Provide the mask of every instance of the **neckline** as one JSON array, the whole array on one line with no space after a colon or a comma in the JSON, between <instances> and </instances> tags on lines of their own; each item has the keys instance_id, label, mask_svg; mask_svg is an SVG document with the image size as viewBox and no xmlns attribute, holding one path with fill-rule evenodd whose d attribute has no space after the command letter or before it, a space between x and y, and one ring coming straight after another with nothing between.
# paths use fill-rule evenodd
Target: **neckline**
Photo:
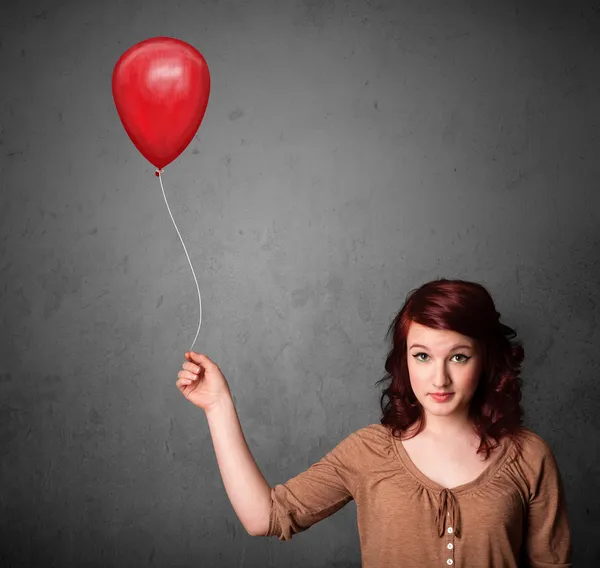
<instances>
[{"instance_id":1,"label":"neckline","mask_svg":"<svg viewBox=\"0 0 600 568\"><path fill-rule=\"evenodd\" d=\"M470 481L454 487L445 487L429 478L417 467L408 454L401 440L392 434L391 428L388 435L392 438L392 445L396 456L414 478L423 485L432 490L438 492L446 490L456 494L462 494L475 489L484 485L492 478L504 464L510 454L509 449L513 448L513 442L508 438L504 440L500 447L495 449L491 457L489 458L490 462L486 468L477 477Z\"/></svg>"}]
</instances>

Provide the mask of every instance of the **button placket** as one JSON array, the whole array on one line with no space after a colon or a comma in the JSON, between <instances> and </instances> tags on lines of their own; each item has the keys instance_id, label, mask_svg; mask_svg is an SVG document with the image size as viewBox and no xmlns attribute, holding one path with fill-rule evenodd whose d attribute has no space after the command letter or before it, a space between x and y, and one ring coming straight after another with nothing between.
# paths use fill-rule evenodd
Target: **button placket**
<instances>
[{"instance_id":1,"label":"button placket","mask_svg":"<svg viewBox=\"0 0 600 568\"><path fill-rule=\"evenodd\" d=\"M444 489L440 494L440 500L436 517L438 525L439 536L447 535L444 540L445 548L445 553L443 557L445 566L455 566L454 547L457 531L460 531L460 514L458 509L458 505L454 496L450 490Z\"/></svg>"},{"instance_id":2,"label":"button placket","mask_svg":"<svg viewBox=\"0 0 600 568\"><path fill-rule=\"evenodd\" d=\"M446 546L448 555L446 561L446 565L450 566L454 565L454 542L453 544L454 536L454 528L451 526L447 527L448 539Z\"/></svg>"}]
</instances>

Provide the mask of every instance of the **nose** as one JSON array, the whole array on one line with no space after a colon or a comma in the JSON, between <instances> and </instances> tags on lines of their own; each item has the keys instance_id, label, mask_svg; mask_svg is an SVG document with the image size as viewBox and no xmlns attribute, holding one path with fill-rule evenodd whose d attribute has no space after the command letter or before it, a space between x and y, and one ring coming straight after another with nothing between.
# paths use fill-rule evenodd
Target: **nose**
<instances>
[{"instance_id":1,"label":"nose","mask_svg":"<svg viewBox=\"0 0 600 568\"><path fill-rule=\"evenodd\" d=\"M446 387L451 383L451 379L449 374L444 364L442 364L440 368L436 370L436 375L434 376L433 385L436 388L442 388Z\"/></svg>"}]
</instances>

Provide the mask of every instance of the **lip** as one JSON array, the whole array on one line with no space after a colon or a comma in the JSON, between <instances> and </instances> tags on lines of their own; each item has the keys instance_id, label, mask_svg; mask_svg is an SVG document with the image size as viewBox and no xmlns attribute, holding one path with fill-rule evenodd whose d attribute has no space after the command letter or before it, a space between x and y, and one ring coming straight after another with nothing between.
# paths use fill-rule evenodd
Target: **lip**
<instances>
[{"instance_id":1,"label":"lip","mask_svg":"<svg viewBox=\"0 0 600 568\"><path fill-rule=\"evenodd\" d=\"M430 397L437 402L441 402L440 403L449 401L452 397L453 397L454 393L430 393Z\"/></svg>"}]
</instances>

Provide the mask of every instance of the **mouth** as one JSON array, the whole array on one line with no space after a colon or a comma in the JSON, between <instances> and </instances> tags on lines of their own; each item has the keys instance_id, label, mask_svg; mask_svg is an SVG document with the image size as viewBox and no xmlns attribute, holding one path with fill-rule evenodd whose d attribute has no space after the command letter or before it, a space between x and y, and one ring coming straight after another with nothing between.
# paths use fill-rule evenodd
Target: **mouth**
<instances>
[{"instance_id":1,"label":"mouth","mask_svg":"<svg viewBox=\"0 0 600 568\"><path fill-rule=\"evenodd\" d=\"M454 393L430 393L430 397L437 402L446 402L450 400L453 397Z\"/></svg>"}]
</instances>

